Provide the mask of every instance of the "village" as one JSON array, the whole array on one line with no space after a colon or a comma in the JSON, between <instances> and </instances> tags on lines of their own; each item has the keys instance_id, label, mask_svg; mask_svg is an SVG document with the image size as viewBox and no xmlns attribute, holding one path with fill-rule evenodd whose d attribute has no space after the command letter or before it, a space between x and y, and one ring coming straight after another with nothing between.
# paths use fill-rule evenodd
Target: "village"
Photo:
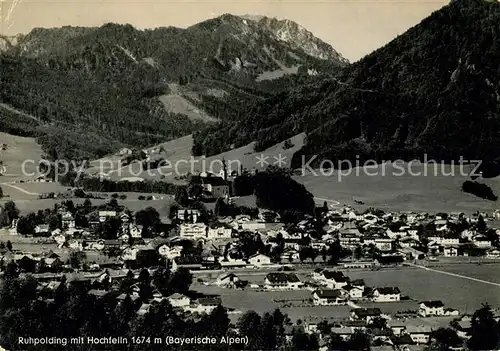
<instances>
[{"instance_id":1,"label":"village","mask_svg":"<svg viewBox=\"0 0 500 351\"><path fill-rule=\"evenodd\" d=\"M298 328L308 334L316 334L320 345L327 345L333 334L347 341L358 331L369 332L372 345L397 347L402 350L411 350L430 343L432 332L439 328L451 327L463 341L469 337L471 315L464 312L459 306L445 305L442 296L430 296L425 300L415 300L410 290L403 293L400 285L367 285L364 279L351 278L359 272L401 271L440 266L441 262L472 262L478 264L500 261L499 239L500 231L494 225L500 213L477 213L467 216L463 213L387 213L381 210L369 208L362 212L349 205L331 206L326 202L316 207L315 215L307 215L297 222L283 221L277 212L262 208L243 214L236 214L229 182L215 173L196 176L204 194L209 194L216 200L214 210L178 204L172 205L169 218L161 218L152 207L134 213L118 204L119 193L104 205L96 206L89 199L77 206L70 200L62 202L54 208L23 217L13 216L11 224L2 230L0 249L2 275L30 275L36 279L39 291L49 296L53 295L61 284L84 282L90 287L88 293L101 300L114 293L119 301L131 297L137 315L145 315L157 302L166 301L181 314L208 315L222 304L233 319L247 312L245 306L225 306L224 294L267 294L280 297L270 302L279 307L297 307L329 311L333 319L304 318L291 320L285 334L289 342ZM141 282L145 275L153 277L162 274L169 271L171 281L175 281L176 289L153 288L145 295ZM409 300L415 308L405 309ZM6 205L3 212L16 210ZM384 306L392 306L389 313ZM123 290L125 280L128 288Z\"/></svg>"}]
</instances>

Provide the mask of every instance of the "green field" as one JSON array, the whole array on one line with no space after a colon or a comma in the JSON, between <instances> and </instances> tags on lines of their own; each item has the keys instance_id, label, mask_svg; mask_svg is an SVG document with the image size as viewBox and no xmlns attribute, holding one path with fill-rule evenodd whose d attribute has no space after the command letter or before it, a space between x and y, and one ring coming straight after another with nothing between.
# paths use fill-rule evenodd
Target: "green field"
<instances>
[{"instance_id":1,"label":"green field","mask_svg":"<svg viewBox=\"0 0 500 351\"><path fill-rule=\"evenodd\" d=\"M380 308L383 312L392 314L398 311L418 309L418 301L427 300L442 300L447 308L455 308L463 312L472 312L486 302L495 307L500 307L500 287L496 287L486 284L409 267L405 267L398 269L391 269L376 271L351 271L343 273L353 279L364 279L367 286L377 287L388 286L398 286L403 294L409 296L412 300L395 303L366 303L362 306L371 306ZM221 288L196 284L193 288L198 291L210 294L220 294L225 306L242 310L253 310L262 313L281 306L272 300L275 299L307 299L311 297L311 291L306 290L298 291L268 292L259 292L248 288L244 291ZM442 265L439 269L472 277L500 283L500 263L477 266L473 264L458 264ZM298 319L308 316L320 318L338 318L347 316L351 306L323 306L321 307L299 307L281 308L293 319ZM257 273L249 274L234 272L242 279L248 280L253 283L263 284L265 273ZM298 274L302 281L310 279L304 274Z\"/></svg>"},{"instance_id":2,"label":"green field","mask_svg":"<svg viewBox=\"0 0 500 351\"><path fill-rule=\"evenodd\" d=\"M35 165L39 162L43 153L41 148L33 138L20 137L0 132L0 144L7 144L7 150L0 150L0 161L2 161L5 168L5 172L4 175L0 176L0 183L4 182L13 181L19 179L29 178L22 175L23 167L23 163L25 163L25 169L26 173L33 173L36 169ZM34 161L32 162L25 162L26 161Z\"/></svg>"},{"instance_id":3,"label":"green field","mask_svg":"<svg viewBox=\"0 0 500 351\"><path fill-rule=\"evenodd\" d=\"M123 200L118 199L118 204L124 206L133 212L138 211L147 207L152 207L156 209L162 217L168 216L170 207L173 202L172 196L161 194L151 194L129 193L119 193L127 195L127 199ZM30 199L14 199L14 201L21 212L22 215L27 213L54 207L54 205L66 200L71 200L76 204L81 204L85 199L78 198L60 199L40 199L36 198ZM105 199L91 199L93 205L100 205L109 202L110 199L109 194L102 194ZM141 195L148 196L155 196L156 200L140 200L137 198ZM0 202L0 206L11 199L9 198L3 198Z\"/></svg>"},{"instance_id":4,"label":"green field","mask_svg":"<svg viewBox=\"0 0 500 351\"><path fill-rule=\"evenodd\" d=\"M358 208L375 207L387 210L396 211L451 212L462 212L469 213L477 211L484 211L491 212L499 206L496 202L492 202L461 191L461 185L468 177L460 176L458 167L455 167L455 176L446 176L450 171L450 166L445 166L445 173L441 171L439 166L437 175L429 165L426 177L423 165L411 165L412 172L416 174L420 172L422 175L414 176L408 173L399 177L400 171L391 165L386 166L385 175L382 171L383 167L379 165L376 170L372 169L366 172L361 169L354 169L350 175L341 177L336 172L330 176L324 176L317 172L318 176L311 173L301 176L297 176L296 180L301 183L316 196L338 201L343 204L353 205ZM496 194L500 194L500 181L496 178L485 181L493 188ZM364 206L354 205L354 198L365 202ZM368 174L379 173L373 176Z\"/></svg>"}]
</instances>

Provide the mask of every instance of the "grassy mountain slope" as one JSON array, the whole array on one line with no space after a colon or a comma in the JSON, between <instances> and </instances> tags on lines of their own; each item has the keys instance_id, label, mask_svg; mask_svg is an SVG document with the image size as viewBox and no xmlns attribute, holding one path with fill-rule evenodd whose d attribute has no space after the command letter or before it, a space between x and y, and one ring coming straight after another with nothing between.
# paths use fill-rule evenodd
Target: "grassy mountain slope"
<instances>
[{"instance_id":1,"label":"grassy mountain slope","mask_svg":"<svg viewBox=\"0 0 500 351\"><path fill-rule=\"evenodd\" d=\"M470 159L490 159L500 156L500 121L498 117L500 97L500 4L478 0L458 0L436 12L385 46L342 70L338 75L271 98L254 107L237 124L229 123L196 133L194 151L198 154L216 154L233 144L242 145L255 140L259 149L301 132L308 133L306 145L295 155L296 165L301 156L319 155L318 160L325 158L335 160L355 157L385 159L422 157L424 153L439 159L457 159L461 156Z\"/></svg>"}]
</instances>

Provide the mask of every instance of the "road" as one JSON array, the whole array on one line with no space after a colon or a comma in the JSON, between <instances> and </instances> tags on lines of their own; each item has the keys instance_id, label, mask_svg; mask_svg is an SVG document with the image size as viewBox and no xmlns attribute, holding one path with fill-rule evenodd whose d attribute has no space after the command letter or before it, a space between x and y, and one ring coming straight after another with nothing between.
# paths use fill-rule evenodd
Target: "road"
<instances>
[{"instance_id":1,"label":"road","mask_svg":"<svg viewBox=\"0 0 500 351\"><path fill-rule=\"evenodd\" d=\"M314 197L314 201L315 200L319 202L323 202L326 201L328 203L333 206L340 206L341 204L341 203L335 200L328 199L319 197Z\"/></svg>"},{"instance_id":2,"label":"road","mask_svg":"<svg viewBox=\"0 0 500 351\"><path fill-rule=\"evenodd\" d=\"M21 188L10 183L0 183L0 185L9 187L19 191L27 195L37 196L41 194L38 193L35 193L27 191L27 190Z\"/></svg>"},{"instance_id":3,"label":"road","mask_svg":"<svg viewBox=\"0 0 500 351\"><path fill-rule=\"evenodd\" d=\"M423 269L427 271L434 272L440 274L442 274L460 278L469 280L486 284L495 286L500 287L500 283L497 283L480 279L467 276L449 272L444 271L427 267L420 265L409 263L406 264L408 265Z\"/></svg>"}]
</instances>

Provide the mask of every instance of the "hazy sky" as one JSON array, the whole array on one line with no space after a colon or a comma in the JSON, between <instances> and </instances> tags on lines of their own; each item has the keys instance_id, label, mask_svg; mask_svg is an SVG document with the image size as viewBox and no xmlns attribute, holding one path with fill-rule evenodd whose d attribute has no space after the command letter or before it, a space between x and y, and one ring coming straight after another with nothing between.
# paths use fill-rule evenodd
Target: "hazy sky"
<instances>
[{"instance_id":1,"label":"hazy sky","mask_svg":"<svg viewBox=\"0 0 500 351\"><path fill-rule=\"evenodd\" d=\"M358 0L326 0L318 1L230 0L221 1L205 0L179 0L175 1L155 0L136 1L122 0L0 0L2 8L1 31L3 35L10 35L29 32L33 27L59 27L65 25L98 26L108 22L129 23L139 28L147 28L163 26L185 27L203 20L226 13L239 15L248 14L257 14L293 20L304 26L318 37L329 43L350 61L354 61L383 45L447 3L449 1L439 0L430 1L422 0L407 1L385 0L362 1Z\"/></svg>"}]
</instances>

